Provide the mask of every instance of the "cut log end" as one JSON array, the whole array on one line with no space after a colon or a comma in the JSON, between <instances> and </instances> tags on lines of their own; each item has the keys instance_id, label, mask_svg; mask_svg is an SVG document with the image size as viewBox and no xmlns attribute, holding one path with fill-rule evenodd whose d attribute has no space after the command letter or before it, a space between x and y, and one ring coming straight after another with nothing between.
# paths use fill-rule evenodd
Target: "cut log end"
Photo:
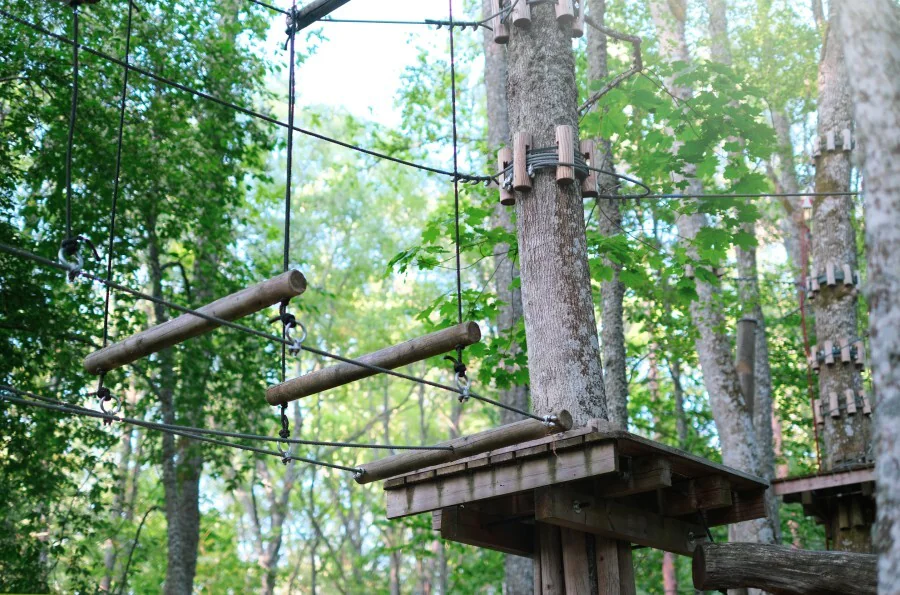
<instances>
[{"instance_id":1,"label":"cut log end","mask_svg":"<svg viewBox=\"0 0 900 595\"><path fill-rule=\"evenodd\" d=\"M555 430L561 432L570 430L573 426L573 418L571 414L566 410L562 410L554 416L556 417L555 425L557 429Z\"/></svg>"},{"instance_id":2,"label":"cut log end","mask_svg":"<svg viewBox=\"0 0 900 595\"><path fill-rule=\"evenodd\" d=\"M305 292L307 288L307 282L305 276L298 270L291 270L285 273L287 284L290 290L297 296Z\"/></svg>"}]
</instances>

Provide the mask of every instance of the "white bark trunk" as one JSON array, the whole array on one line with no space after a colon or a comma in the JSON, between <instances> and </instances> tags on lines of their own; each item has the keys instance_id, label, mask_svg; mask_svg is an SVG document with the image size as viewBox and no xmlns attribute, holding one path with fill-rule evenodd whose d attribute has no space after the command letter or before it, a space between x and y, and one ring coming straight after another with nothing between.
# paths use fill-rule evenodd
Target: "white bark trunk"
<instances>
[{"instance_id":1,"label":"white bark trunk","mask_svg":"<svg viewBox=\"0 0 900 595\"><path fill-rule=\"evenodd\" d=\"M895 592L900 584L900 477L896 471L900 466L900 444L896 431L900 421L900 84L900 15L896 4L890 0L869 0L862 2L841 0L840 24L848 63L858 65L851 80L853 90L854 110L862 147L865 180L866 234L868 274L867 296L870 306L871 365L877 406L877 449L876 468L878 517L874 540L879 556L879 593Z\"/></svg>"}]
</instances>

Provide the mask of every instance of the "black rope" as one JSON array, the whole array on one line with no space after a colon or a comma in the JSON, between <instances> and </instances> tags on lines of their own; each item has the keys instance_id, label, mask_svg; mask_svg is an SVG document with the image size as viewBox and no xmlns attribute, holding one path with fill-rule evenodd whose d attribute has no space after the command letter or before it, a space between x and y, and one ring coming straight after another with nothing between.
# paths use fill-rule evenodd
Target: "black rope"
<instances>
[{"instance_id":1,"label":"black rope","mask_svg":"<svg viewBox=\"0 0 900 595\"><path fill-rule=\"evenodd\" d=\"M72 3L73 23L73 74L69 121L65 170L66 197L65 212L65 240L64 249L67 255L72 255L77 248L77 244L72 243L73 236L72 231L72 169L74 134L76 122L78 99L79 75L79 12L77 3Z\"/></svg>"},{"instance_id":2,"label":"black rope","mask_svg":"<svg viewBox=\"0 0 900 595\"><path fill-rule=\"evenodd\" d=\"M103 278L84 271L79 270L78 275L102 284L106 284L119 291L166 307L187 314L254 336L296 348L295 342L196 310L191 309L133 289L113 281L107 281ZM363 368L371 371L385 374L459 394L464 394L461 389L406 374L345 357L305 345L299 345L300 350ZM61 263L0 242L0 252L27 259L45 266L68 272L73 270L73 265ZM470 397L540 421L546 421L544 418L469 391Z\"/></svg>"},{"instance_id":3,"label":"black rope","mask_svg":"<svg viewBox=\"0 0 900 595\"><path fill-rule=\"evenodd\" d=\"M313 446L338 447L385 450L419 450L454 451L452 446L424 446L360 443L337 441L328 441L297 439L282 439L269 436L186 426L156 422L151 422L133 418L123 417L114 421L145 427L149 429L168 429L195 434L200 434L264 442L274 442L283 441L293 444ZM71 409L94 414L101 413L81 406L50 398L6 385L0 385L0 391L5 391L46 403Z\"/></svg>"},{"instance_id":4,"label":"black rope","mask_svg":"<svg viewBox=\"0 0 900 595\"><path fill-rule=\"evenodd\" d=\"M83 51L182 91L262 121L285 128L289 128L289 124L276 118L232 103L205 92L194 89L133 64L126 64L121 60L98 50L82 46ZM425 172L447 176L465 182L477 183L493 181L494 177L455 172L416 163L364 148L305 129L296 126L292 129L301 134L380 159L392 162ZM62 35L57 34L41 26L11 14L7 10L0 9L0 15L11 20L71 46L74 42Z\"/></svg>"},{"instance_id":5,"label":"black rope","mask_svg":"<svg viewBox=\"0 0 900 595\"><path fill-rule=\"evenodd\" d=\"M455 51L453 19L453 0L448 0L449 8L449 19L451 24L448 28L449 32L451 80L451 103L452 125L453 159L453 172L455 231L456 294L457 300L458 323L463 324L462 286L461 281L461 252L460 229L460 207L459 190L457 108L456 84ZM455 361L457 378L465 378L465 367L463 363L463 347L459 345L456 349L457 357ZM462 367L462 373L457 369Z\"/></svg>"},{"instance_id":6,"label":"black rope","mask_svg":"<svg viewBox=\"0 0 900 595\"><path fill-rule=\"evenodd\" d=\"M274 451L201 436L192 432L165 426L164 424L160 424L98 412L80 407L75 407L30 401L0 394L1 399L20 405L29 406L74 415L119 422L138 426L188 438L194 440L256 453L273 456L282 457L281 453ZM288 459L355 473L359 473L361 469L301 457L289 456ZM4 390L15 393L17 390L4 387L0 387Z\"/></svg>"},{"instance_id":7,"label":"black rope","mask_svg":"<svg viewBox=\"0 0 900 595\"><path fill-rule=\"evenodd\" d=\"M111 206L106 277L107 281L111 281L112 277L117 206L120 190L124 129L129 76L130 70L124 69L122 89L120 100L119 121L114 182L114 189ZM103 347L108 346L109 336L109 314L111 294L111 288L107 284L105 292L103 328ZM128 0L129 9L128 10L126 40L124 63L128 65L130 57L130 46L132 33L134 4L132 0Z\"/></svg>"}]
</instances>

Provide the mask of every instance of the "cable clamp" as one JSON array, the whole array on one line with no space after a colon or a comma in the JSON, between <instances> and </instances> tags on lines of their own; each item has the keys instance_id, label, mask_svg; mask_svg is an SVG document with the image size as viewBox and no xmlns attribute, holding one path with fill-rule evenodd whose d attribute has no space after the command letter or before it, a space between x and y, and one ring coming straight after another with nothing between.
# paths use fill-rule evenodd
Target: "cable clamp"
<instances>
[{"instance_id":1,"label":"cable clamp","mask_svg":"<svg viewBox=\"0 0 900 595\"><path fill-rule=\"evenodd\" d=\"M445 356L444 359L452 362L454 366L454 370L456 377L456 384L459 391L459 402L465 402L469 400L470 396L470 383L466 373L467 369L461 358L461 353L459 359L449 356Z\"/></svg>"},{"instance_id":2,"label":"cable clamp","mask_svg":"<svg viewBox=\"0 0 900 595\"><path fill-rule=\"evenodd\" d=\"M79 250L81 243L86 243L89 247L95 259L100 260L99 254L94 244L86 237L82 235L66 238L61 242L58 257L60 263L67 267L67 276L69 281L72 282L79 276L83 269L84 260ZM74 257L74 262L68 260Z\"/></svg>"},{"instance_id":3,"label":"cable clamp","mask_svg":"<svg viewBox=\"0 0 900 595\"><path fill-rule=\"evenodd\" d=\"M558 417L555 415L547 415L543 417L542 421L545 425L549 427L553 427L558 421Z\"/></svg>"}]
</instances>

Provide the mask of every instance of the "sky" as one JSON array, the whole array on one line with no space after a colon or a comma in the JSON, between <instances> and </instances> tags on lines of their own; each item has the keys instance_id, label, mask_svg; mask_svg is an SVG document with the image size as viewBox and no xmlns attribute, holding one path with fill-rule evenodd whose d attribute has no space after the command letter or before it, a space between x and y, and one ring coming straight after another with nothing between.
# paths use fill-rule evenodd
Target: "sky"
<instances>
[{"instance_id":1,"label":"sky","mask_svg":"<svg viewBox=\"0 0 900 595\"><path fill-rule=\"evenodd\" d=\"M395 105L395 97L401 83L400 77L405 68L415 62L417 47L440 35L446 36L446 28L436 32L434 26L333 23L315 27L326 37L319 44L315 54L308 58L297 71L298 105L327 105L345 109L355 116L395 127L399 122L399 110ZM448 0L352 0L330 15L337 19L421 20L448 18ZM279 51L284 40L282 16L277 18L270 41L274 51ZM462 1L456 0L454 4L455 19L475 18L461 12ZM298 51L307 38L297 36ZM277 5L283 7L288 5L287 0L280 0Z\"/></svg>"}]
</instances>

